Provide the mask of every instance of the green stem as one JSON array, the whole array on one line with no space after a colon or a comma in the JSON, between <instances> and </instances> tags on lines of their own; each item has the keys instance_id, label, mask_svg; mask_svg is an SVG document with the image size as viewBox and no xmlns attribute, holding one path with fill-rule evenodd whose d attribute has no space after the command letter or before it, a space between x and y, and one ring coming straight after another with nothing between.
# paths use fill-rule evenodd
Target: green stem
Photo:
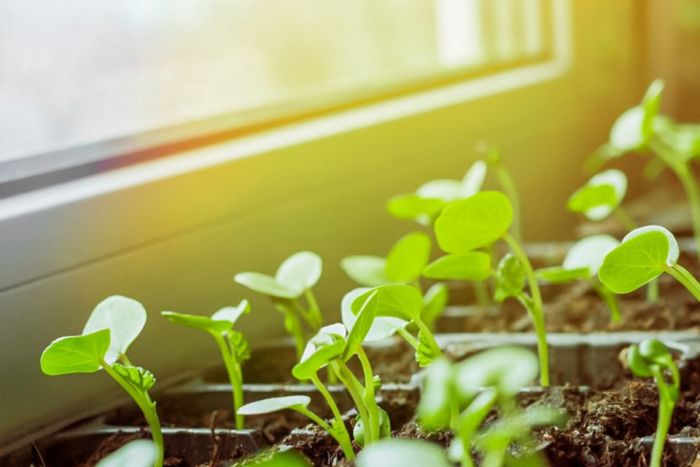
<instances>
[{"instance_id":1,"label":"green stem","mask_svg":"<svg viewBox=\"0 0 700 467\"><path fill-rule=\"evenodd\" d=\"M300 360L306 344L305 340L299 319L293 309L285 304L277 303L278 308L284 313L285 327L289 333L294 337L297 360Z\"/></svg>"},{"instance_id":2,"label":"green stem","mask_svg":"<svg viewBox=\"0 0 700 467\"><path fill-rule=\"evenodd\" d=\"M309 313L311 322L313 322L314 332L318 331L322 327L323 321L319 306L314 294L311 289L306 289L304 293L307 301L309 305Z\"/></svg>"},{"instance_id":3,"label":"green stem","mask_svg":"<svg viewBox=\"0 0 700 467\"><path fill-rule=\"evenodd\" d=\"M629 231L636 229L638 227L636 223L625 209L621 206L617 206L613 212L624 228Z\"/></svg>"},{"instance_id":4,"label":"green stem","mask_svg":"<svg viewBox=\"0 0 700 467\"><path fill-rule=\"evenodd\" d=\"M238 415L237 411L244 403L242 387L242 374L240 364L235 358L235 354L230 345L227 341L225 336L221 335L214 335L215 339L219 347L227 372L232 389L232 394L233 406L235 417L235 427L240 430L244 428L244 416Z\"/></svg>"},{"instance_id":5,"label":"green stem","mask_svg":"<svg viewBox=\"0 0 700 467\"><path fill-rule=\"evenodd\" d=\"M519 244L510 234L506 233L503 238L508 244L513 253L522 264L525 270L530 291L532 295L532 306L530 310L530 314L536 334L540 367L540 384L545 387L549 385L549 374L548 351L542 299L538 283L532 267L526 254Z\"/></svg>"},{"instance_id":6,"label":"green stem","mask_svg":"<svg viewBox=\"0 0 700 467\"><path fill-rule=\"evenodd\" d=\"M364 426L369 428L372 436L371 440L376 440L380 439L380 415L377 403L375 398L374 379L374 375L368 358L363 348L360 347L357 354L359 360L360 360L363 371L364 383L364 388L363 399L367 408L369 418L368 422L370 424Z\"/></svg>"},{"instance_id":7,"label":"green stem","mask_svg":"<svg viewBox=\"0 0 700 467\"><path fill-rule=\"evenodd\" d=\"M646 290L646 298L649 303L654 303L658 302L659 296L659 282L658 278L648 283Z\"/></svg>"},{"instance_id":8,"label":"green stem","mask_svg":"<svg viewBox=\"0 0 700 467\"><path fill-rule=\"evenodd\" d=\"M368 430L370 417L367 407L365 405L362 395L363 390L362 386L342 360L339 360L332 363L338 370L338 376L341 381L350 395L365 426L365 444L368 444L372 442L371 435L371 431Z\"/></svg>"},{"instance_id":9,"label":"green stem","mask_svg":"<svg viewBox=\"0 0 700 467\"><path fill-rule=\"evenodd\" d=\"M674 264L673 266L666 268L666 271L682 284L696 299L696 300L700 301L700 284L695 278L692 274L683 267L678 264Z\"/></svg>"},{"instance_id":10,"label":"green stem","mask_svg":"<svg viewBox=\"0 0 700 467\"><path fill-rule=\"evenodd\" d=\"M478 305L483 308L486 308L491 305L488 292L485 283L480 281L474 281L472 282L476 300Z\"/></svg>"},{"instance_id":11,"label":"green stem","mask_svg":"<svg viewBox=\"0 0 700 467\"><path fill-rule=\"evenodd\" d=\"M511 227L513 236L518 242L522 242L522 235L521 216L519 195L513 179L509 172L500 164L498 164L497 175L497 179L503 191L509 199L513 208L513 221Z\"/></svg>"},{"instance_id":12,"label":"green stem","mask_svg":"<svg viewBox=\"0 0 700 467\"><path fill-rule=\"evenodd\" d=\"M355 459L355 455L350 438L349 434L346 429L343 431L339 431L333 428L322 419L305 407L301 406L295 406L293 409L309 418L331 435L339 444L346 458L349 460ZM345 428L341 418L340 424Z\"/></svg>"},{"instance_id":13,"label":"green stem","mask_svg":"<svg viewBox=\"0 0 700 467\"><path fill-rule=\"evenodd\" d=\"M324 386L316 374L310 378L314 385L319 391L329 407L336 421L337 428L331 428L316 415L307 410L307 412L313 415L312 419L328 432L333 435L338 442L345 454L346 458L350 459L354 459L355 455L351 445L350 436L343 421L339 408L325 386Z\"/></svg>"},{"instance_id":14,"label":"green stem","mask_svg":"<svg viewBox=\"0 0 700 467\"><path fill-rule=\"evenodd\" d=\"M410 346L414 348L414 350L417 350L418 346L418 340L404 328L402 328L397 330L397 332Z\"/></svg>"},{"instance_id":15,"label":"green stem","mask_svg":"<svg viewBox=\"0 0 700 467\"><path fill-rule=\"evenodd\" d=\"M650 467L660 467L662 459L664 447L670 424L674 407L674 399L670 393L669 388L665 382L662 369L655 365L652 365L651 369L659 390L659 409L656 432L652 452Z\"/></svg>"},{"instance_id":16,"label":"green stem","mask_svg":"<svg viewBox=\"0 0 700 467\"><path fill-rule=\"evenodd\" d=\"M616 323L620 321L621 315L618 302L614 293L604 285L599 283L596 279L591 279L592 286L606 304L610 311L611 317L611 322Z\"/></svg>"},{"instance_id":17,"label":"green stem","mask_svg":"<svg viewBox=\"0 0 700 467\"><path fill-rule=\"evenodd\" d=\"M155 407L155 403L151 399L147 392L140 392L135 388L109 365L103 359L100 363L105 372L115 380L129 395L136 403L142 412L150 429L152 438L157 448L157 455L154 463L154 467L162 467L164 460L164 443L159 420Z\"/></svg>"}]
</instances>

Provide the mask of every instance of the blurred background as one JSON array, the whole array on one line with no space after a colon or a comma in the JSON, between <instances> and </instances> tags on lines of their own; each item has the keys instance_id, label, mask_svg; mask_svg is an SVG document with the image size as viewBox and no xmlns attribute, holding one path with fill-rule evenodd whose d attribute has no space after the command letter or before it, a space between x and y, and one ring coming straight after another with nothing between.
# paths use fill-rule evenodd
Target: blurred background
<instances>
[{"instance_id":1,"label":"blurred background","mask_svg":"<svg viewBox=\"0 0 700 467\"><path fill-rule=\"evenodd\" d=\"M353 285L337 265L349 254L384 254L398 237L416 225L389 217L384 206L390 196L411 191L430 178L459 178L480 154L476 148L483 141L498 146L522 196L524 238L529 241L572 239L579 219L565 209L566 198L590 176L582 164L606 140L615 117L638 102L653 78L666 80L662 110L680 121L700 121L700 0L301 0L119 1L0 0L0 355L2 407L0 438L11 439L84 404L88 395L96 405L112 385L100 378L46 378L38 369L40 351L56 336L79 333L93 306L108 294L122 294L141 300L149 311L149 325L133 349L134 359L163 378L216 360L208 339L170 326L156 315L163 309L206 314L246 297L253 299L253 316L240 322L253 344L282 333L282 320L269 304L232 283L234 273L249 270L271 273L290 253L307 248L323 256L325 271L317 292L329 320L337 315L340 296ZM672 176L649 181L642 176L645 159L629 156L615 163L629 175L632 199L653 191L674 192Z\"/></svg>"}]
</instances>

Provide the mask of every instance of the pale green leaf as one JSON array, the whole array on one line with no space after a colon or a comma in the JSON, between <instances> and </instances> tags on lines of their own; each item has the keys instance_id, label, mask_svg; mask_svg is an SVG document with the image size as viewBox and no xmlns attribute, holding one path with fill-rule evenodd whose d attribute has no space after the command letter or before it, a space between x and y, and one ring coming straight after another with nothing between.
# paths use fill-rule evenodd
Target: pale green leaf
<instances>
[{"instance_id":1,"label":"pale green leaf","mask_svg":"<svg viewBox=\"0 0 700 467\"><path fill-rule=\"evenodd\" d=\"M461 198L467 198L479 192L480 191L486 176L487 170L487 165L485 161L479 160L474 162L468 170L462 180L461 187Z\"/></svg>"},{"instance_id":2,"label":"pale green leaf","mask_svg":"<svg viewBox=\"0 0 700 467\"><path fill-rule=\"evenodd\" d=\"M402 237L392 248L387 256L385 269L386 277L395 282L409 282L418 279L423 269L429 260L431 245L430 237L422 232L412 232Z\"/></svg>"},{"instance_id":3,"label":"pale green leaf","mask_svg":"<svg viewBox=\"0 0 700 467\"><path fill-rule=\"evenodd\" d=\"M130 365L123 365L119 363L116 363L111 366L115 371L117 373L129 382L134 387L144 392L148 391L156 382L155 378L151 372L141 367Z\"/></svg>"},{"instance_id":4,"label":"pale green leaf","mask_svg":"<svg viewBox=\"0 0 700 467\"><path fill-rule=\"evenodd\" d=\"M241 407L237 410L237 414L245 416L257 415L275 412L287 409L293 409L298 407L305 408L309 405L311 401L310 397L302 395L297 395L295 396L288 396L278 397L261 400L246 404Z\"/></svg>"},{"instance_id":5,"label":"pale green leaf","mask_svg":"<svg viewBox=\"0 0 700 467\"><path fill-rule=\"evenodd\" d=\"M274 278L267 275L254 272L237 273L234 277L234 281L256 292L273 297L280 298L293 299L299 297L303 292L303 290L291 289L281 284Z\"/></svg>"},{"instance_id":6,"label":"pale green leaf","mask_svg":"<svg viewBox=\"0 0 700 467\"><path fill-rule=\"evenodd\" d=\"M307 251L303 251L295 254L286 259L280 266L276 273L275 279L280 284L288 289L298 291L300 295L304 290L311 289L317 283L321 276L322 270L322 259L315 253Z\"/></svg>"},{"instance_id":7,"label":"pale green leaf","mask_svg":"<svg viewBox=\"0 0 700 467\"><path fill-rule=\"evenodd\" d=\"M488 253L477 251L469 251L469 252L449 254L439 258L427 266L423 271L423 275L428 278L437 279L480 281L487 279L491 274L491 257Z\"/></svg>"},{"instance_id":8,"label":"pale green leaf","mask_svg":"<svg viewBox=\"0 0 700 467\"><path fill-rule=\"evenodd\" d=\"M386 259L378 256L368 256L350 256L343 259L340 264L342 268L350 278L359 284L368 287L373 287L390 283L391 281L386 276Z\"/></svg>"},{"instance_id":9,"label":"pale green leaf","mask_svg":"<svg viewBox=\"0 0 700 467\"><path fill-rule=\"evenodd\" d=\"M456 377L456 387L466 397L473 395L482 387L496 387L500 390L514 393L523 387L531 384L538 374L539 368L537 356L527 349L519 347L498 347L481 352L455 365Z\"/></svg>"},{"instance_id":10,"label":"pale green leaf","mask_svg":"<svg viewBox=\"0 0 700 467\"><path fill-rule=\"evenodd\" d=\"M366 447L358 455L356 463L358 467L440 467L452 467L443 450L439 445L428 441L391 438L377 441Z\"/></svg>"},{"instance_id":11,"label":"pale green leaf","mask_svg":"<svg viewBox=\"0 0 700 467\"><path fill-rule=\"evenodd\" d=\"M153 467L157 454L157 447L151 440L136 440L130 442L107 456L95 465L98 467Z\"/></svg>"},{"instance_id":12,"label":"pale green leaf","mask_svg":"<svg viewBox=\"0 0 700 467\"><path fill-rule=\"evenodd\" d=\"M393 216L400 219L405 219L420 220L422 224L426 218L429 222L437 216L448 203L443 200L435 198L425 198L415 194L406 194L394 197L389 200L387 204L387 210Z\"/></svg>"},{"instance_id":13,"label":"pale green leaf","mask_svg":"<svg viewBox=\"0 0 700 467\"><path fill-rule=\"evenodd\" d=\"M636 106L626 111L616 120L611 129L609 140L610 144L618 151L624 151L626 152L640 150L644 148L646 144L646 138L643 131L644 119L644 111L642 107Z\"/></svg>"},{"instance_id":14,"label":"pale green leaf","mask_svg":"<svg viewBox=\"0 0 700 467\"><path fill-rule=\"evenodd\" d=\"M590 272L590 276L595 276L601 267L605 257L611 250L618 246L620 242L612 236L606 235L593 235L578 241L569 249L565 257L562 265L564 269L572 270L576 269L587 268Z\"/></svg>"},{"instance_id":15,"label":"pale green leaf","mask_svg":"<svg viewBox=\"0 0 700 467\"><path fill-rule=\"evenodd\" d=\"M110 346L110 329L104 329L90 334L62 337L55 340L43 351L40 360L41 370L48 375L57 375L77 373L92 373L98 371Z\"/></svg>"},{"instance_id":16,"label":"pale green leaf","mask_svg":"<svg viewBox=\"0 0 700 467\"><path fill-rule=\"evenodd\" d=\"M250 305L247 299L243 299L237 306L233 307L225 307L218 310L211 316L211 319L217 321L228 321L231 325L235 325L238 319L244 314L250 313Z\"/></svg>"},{"instance_id":17,"label":"pale green leaf","mask_svg":"<svg viewBox=\"0 0 700 467\"><path fill-rule=\"evenodd\" d=\"M558 284L590 278L592 274L589 268L587 267L573 269L569 269L559 266L552 267L544 268L535 271L536 277L542 281L554 284Z\"/></svg>"},{"instance_id":18,"label":"pale green leaf","mask_svg":"<svg viewBox=\"0 0 700 467\"><path fill-rule=\"evenodd\" d=\"M648 226L633 230L624 238L621 244L607 254L598 275L602 283L615 293L628 293L633 291L653 280L670 267L676 263L679 254L678 245L671 233L662 227L656 226Z\"/></svg>"},{"instance_id":19,"label":"pale green leaf","mask_svg":"<svg viewBox=\"0 0 700 467\"><path fill-rule=\"evenodd\" d=\"M513 220L513 209L508 199L503 193L492 191L486 191L478 193L464 200L454 202L446 207L435 222L435 231L438 243L443 250L449 253L457 253L469 251L490 244L503 237L507 232Z\"/></svg>"},{"instance_id":20,"label":"pale green leaf","mask_svg":"<svg viewBox=\"0 0 700 467\"><path fill-rule=\"evenodd\" d=\"M343 359L347 360L358 352L366 338L370 330L377 313L376 300L376 292L370 294L355 317L356 318L350 331L346 341L345 349L343 353Z\"/></svg>"},{"instance_id":21,"label":"pale green leaf","mask_svg":"<svg viewBox=\"0 0 700 467\"><path fill-rule=\"evenodd\" d=\"M443 312L449 301L449 289L444 283L436 283L431 286L423 296L423 309L421 313L421 318L427 325L432 325Z\"/></svg>"},{"instance_id":22,"label":"pale green leaf","mask_svg":"<svg viewBox=\"0 0 700 467\"><path fill-rule=\"evenodd\" d=\"M422 295L418 289L412 286L401 284L388 284L371 289L356 298L353 302L351 307L353 312L357 314L369 296L376 291L377 312L377 316L390 317L399 318L408 321L414 320L420 317L423 305Z\"/></svg>"},{"instance_id":23,"label":"pale green leaf","mask_svg":"<svg viewBox=\"0 0 700 467\"><path fill-rule=\"evenodd\" d=\"M307 343L306 347L300 360L292 369L292 375L299 380L308 380L313 376L321 369L337 358L341 357L345 349L346 342L344 338L346 334L346 329L340 322L323 328L313 337Z\"/></svg>"},{"instance_id":24,"label":"pale green leaf","mask_svg":"<svg viewBox=\"0 0 700 467\"><path fill-rule=\"evenodd\" d=\"M168 311L163 311L160 315L166 318L172 323L204 331L212 334L219 335L231 329L231 323L227 321L214 320L209 317L189 314L180 313Z\"/></svg>"},{"instance_id":25,"label":"pale green leaf","mask_svg":"<svg viewBox=\"0 0 700 467\"><path fill-rule=\"evenodd\" d=\"M393 317L375 317L369 331L363 340L366 342L381 340L390 337L398 330L406 327L408 322L402 319ZM342 321L346 328L351 331L354 327L357 318L355 313L352 308L353 301L371 289L367 288L356 288L346 294L343 298L341 304L341 313ZM365 301L371 294L364 296ZM358 310L363 306L363 302Z\"/></svg>"},{"instance_id":26,"label":"pale green leaf","mask_svg":"<svg viewBox=\"0 0 700 467\"><path fill-rule=\"evenodd\" d=\"M105 357L105 361L110 364L116 361L120 355L125 354L129 346L139 335L146 323L146 309L137 301L126 297L114 295L107 298L97 305L90 316L83 330L83 334L90 334L103 329L109 329L111 338L110 348Z\"/></svg>"},{"instance_id":27,"label":"pale green leaf","mask_svg":"<svg viewBox=\"0 0 700 467\"><path fill-rule=\"evenodd\" d=\"M463 198L462 193L462 181L445 179L428 181L419 187L416 192L417 195L423 198L439 199L444 201L449 202Z\"/></svg>"},{"instance_id":28,"label":"pale green leaf","mask_svg":"<svg viewBox=\"0 0 700 467\"><path fill-rule=\"evenodd\" d=\"M569 199L567 205L568 209L574 212L584 213L590 220L600 220L608 216L618 204L618 201L614 186L607 184L600 185L586 185L575 192Z\"/></svg>"},{"instance_id":29,"label":"pale green leaf","mask_svg":"<svg viewBox=\"0 0 700 467\"><path fill-rule=\"evenodd\" d=\"M647 142L654 134L654 121L659 113L661 99L664 87L664 81L657 79L651 83L646 92L642 102L643 115L644 115L642 123L642 133L643 137Z\"/></svg>"}]
</instances>

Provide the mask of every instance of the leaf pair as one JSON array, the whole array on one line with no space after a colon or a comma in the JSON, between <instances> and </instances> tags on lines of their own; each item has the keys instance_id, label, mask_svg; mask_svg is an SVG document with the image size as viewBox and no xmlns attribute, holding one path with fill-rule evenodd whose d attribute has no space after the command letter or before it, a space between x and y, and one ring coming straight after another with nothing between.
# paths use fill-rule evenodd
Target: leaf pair
<instances>
[{"instance_id":1,"label":"leaf pair","mask_svg":"<svg viewBox=\"0 0 700 467\"><path fill-rule=\"evenodd\" d=\"M172 323L192 328L201 330L213 335L222 335L231 330L241 316L250 312L250 305L248 301L244 299L236 307L225 307L218 310L210 317L166 311L161 312L161 315L165 317Z\"/></svg>"},{"instance_id":2,"label":"leaf pair","mask_svg":"<svg viewBox=\"0 0 700 467\"><path fill-rule=\"evenodd\" d=\"M302 295L305 291L310 289L319 281L322 271L322 259L314 253L306 251L302 251L291 256L284 261L277 270L274 277L256 272L245 272L234 275L234 281L254 291L271 297L285 299L295 299Z\"/></svg>"},{"instance_id":3,"label":"leaf pair","mask_svg":"<svg viewBox=\"0 0 700 467\"><path fill-rule=\"evenodd\" d=\"M597 275L608 253L617 247L620 243L614 238L608 235L595 235L583 239L575 243L568 251L564 259L562 266L558 266L540 269L536 271L536 275L540 279L550 283L564 283L576 280L581 280L593 278Z\"/></svg>"},{"instance_id":4,"label":"leaf pair","mask_svg":"<svg viewBox=\"0 0 700 467\"><path fill-rule=\"evenodd\" d=\"M46 348L42 354L40 362L42 370L45 374L52 375L79 373L91 373L99 370L103 362L111 365L126 354L127 349L140 333L146 323L146 311L140 303L132 299L120 296L111 296L101 302L95 307L84 328L82 335L62 337L55 340Z\"/></svg>"},{"instance_id":5,"label":"leaf pair","mask_svg":"<svg viewBox=\"0 0 700 467\"><path fill-rule=\"evenodd\" d=\"M412 232L400 238L392 248L386 258L375 256L351 256L344 258L341 262L342 269L355 281L361 285L368 287L373 287L390 283L415 281L419 278L423 269L429 260L431 245L430 239L426 234L419 232Z\"/></svg>"},{"instance_id":6,"label":"leaf pair","mask_svg":"<svg viewBox=\"0 0 700 467\"><path fill-rule=\"evenodd\" d=\"M602 220L611 214L620 204L624 198L627 188L627 179L624 173L616 169L610 169L595 175L584 186L578 190L569 198L567 206L569 210L579 213L583 213L588 219L595 221Z\"/></svg>"}]
</instances>

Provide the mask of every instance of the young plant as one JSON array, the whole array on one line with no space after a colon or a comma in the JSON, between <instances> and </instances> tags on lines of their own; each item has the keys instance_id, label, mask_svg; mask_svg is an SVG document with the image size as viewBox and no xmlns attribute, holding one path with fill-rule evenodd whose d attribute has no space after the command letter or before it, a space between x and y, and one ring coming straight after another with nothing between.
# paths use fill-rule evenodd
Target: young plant
<instances>
[{"instance_id":1,"label":"young plant","mask_svg":"<svg viewBox=\"0 0 700 467\"><path fill-rule=\"evenodd\" d=\"M151 435L157 447L157 454L153 466L161 467L163 463L163 440L155 402L152 401L148 392L155 383L155 378L148 370L132 365L126 355L127 349L140 333L146 323L146 311L138 301L121 296L111 296L101 302L95 307L86 324L81 335L61 337L53 341L43 352L40 359L41 370L49 376L82 373L93 373L102 369L120 385L136 403L143 413L151 431Z\"/></svg>"},{"instance_id":2,"label":"young plant","mask_svg":"<svg viewBox=\"0 0 700 467\"><path fill-rule=\"evenodd\" d=\"M400 238L392 248L386 258L377 256L351 256L344 258L341 262L341 267L351 278L364 287L374 287L394 283L407 283L413 285L420 290L419 279L424 268L428 264L431 247L431 241L429 236L421 232L412 232ZM441 283L436 283L429 288L423 296L423 310L422 315L425 322L431 327L447 305L449 294L447 287Z\"/></svg>"},{"instance_id":3,"label":"young plant","mask_svg":"<svg viewBox=\"0 0 700 467\"><path fill-rule=\"evenodd\" d=\"M624 294L629 293L656 279L663 273L668 273L684 286L700 302L700 284L690 272L677 263L679 256L679 249L677 241L671 232L661 226L645 226L634 230L626 235L620 244L607 254L598 274L600 281L612 291L618 294Z\"/></svg>"},{"instance_id":4,"label":"young plant","mask_svg":"<svg viewBox=\"0 0 700 467\"><path fill-rule=\"evenodd\" d=\"M148 467L154 465L157 455L157 449L154 443L148 440L135 440L123 446L107 456L97 463L96 467Z\"/></svg>"},{"instance_id":5,"label":"young plant","mask_svg":"<svg viewBox=\"0 0 700 467\"><path fill-rule=\"evenodd\" d=\"M448 254L437 260L426 268L426 273L435 276L437 270L447 271L444 276L448 275L450 270L461 267L480 278L492 273L490 265L490 258L487 253L473 251L477 249L489 246L499 240L505 241L520 264L522 274L527 282L531 297L526 308L530 314L537 337L541 371L540 378L542 386L549 386L549 374L548 355L542 298L535 273L521 245L509 232L513 217L513 209L508 199L504 194L494 191L484 191L464 200L454 202L446 207L435 222L434 228L439 246Z\"/></svg>"},{"instance_id":6,"label":"young plant","mask_svg":"<svg viewBox=\"0 0 700 467\"><path fill-rule=\"evenodd\" d=\"M364 309L369 299L374 297L376 312L376 322L372 330L378 334L383 333L386 338L395 332L405 339L407 343L415 349L416 361L421 366L427 366L435 359L441 356L442 352L436 341L431 329L423 319L424 305L422 296L416 288L403 284L390 284L363 291L354 291L349 294L348 301L352 300L350 307L344 311L343 316L358 315ZM410 325L419 331L415 336L405 329Z\"/></svg>"},{"instance_id":7,"label":"young plant","mask_svg":"<svg viewBox=\"0 0 700 467\"><path fill-rule=\"evenodd\" d=\"M569 249L561 266L550 267L537 270L536 274L539 279L546 282L558 284L581 280L589 281L593 289L599 294L610 310L612 322L619 322L620 318L619 306L614 294L596 278L599 270L607 254L613 249L619 245L619 241L608 235L595 235L580 240Z\"/></svg>"},{"instance_id":8,"label":"young plant","mask_svg":"<svg viewBox=\"0 0 700 467\"><path fill-rule=\"evenodd\" d=\"M636 228L636 224L621 205L627 190L627 179L624 173L616 169L610 169L594 175L585 185L572 194L568 201L567 208L573 212L580 213L590 220L595 221L603 220L612 214L616 216L625 229L630 230Z\"/></svg>"},{"instance_id":9,"label":"young plant","mask_svg":"<svg viewBox=\"0 0 700 467\"><path fill-rule=\"evenodd\" d=\"M700 154L700 127L696 125L684 125L678 124L668 117L660 114L659 110L664 84L662 80L655 80L648 88L641 104L626 111L618 118L611 129L609 141L597 154L598 158L605 160L617 157L630 152L649 152L678 177L686 193L690 207L697 254L700 254L700 189L694 176L691 164Z\"/></svg>"},{"instance_id":10,"label":"young plant","mask_svg":"<svg viewBox=\"0 0 700 467\"><path fill-rule=\"evenodd\" d=\"M538 360L530 351L517 347L501 347L484 351L460 363L452 364L445 359L436 360L427 370L422 395L418 409L419 423L429 431L449 429L454 432L455 438L448 452L452 461L461 463L462 467L473 467L474 463L471 453L474 447L481 452L484 466L502 466L508 457L509 445L516 443L527 450L531 450L530 430L535 426L555 423L561 415L547 408L539 408L523 412L517 406L515 395L519 389L532 383L538 372ZM488 427L482 426L491 410L499 410L499 421ZM533 454L529 452L527 458L533 458Z\"/></svg>"},{"instance_id":11,"label":"young plant","mask_svg":"<svg viewBox=\"0 0 700 467\"><path fill-rule=\"evenodd\" d=\"M312 334L317 332L322 326L322 315L316 299L311 288L319 281L322 271L322 259L312 252L304 251L295 254L285 260L278 269L274 277L256 272L247 272L239 273L234 276L234 281L254 291L267 296L272 300L276 308L284 314L285 327L295 340L296 349L298 358L302 354L306 340L301 320L305 321L310 329ZM302 306L301 299L303 295L306 300L306 304Z\"/></svg>"},{"instance_id":12,"label":"young plant","mask_svg":"<svg viewBox=\"0 0 700 467\"><path fill-rule=\"evenodd\" d=\"M287 409L295 410L305 415L324 429L337 441L348 459L354 459L355 455L350 441L350 437L341 414L334 400L318 376L318 372L323 368L328 367L342 383L350 395L357 409L358 416L353 432L354 439L361 445L370 444L390 434L389 417L377 404L375 398L376 391L380 386L380 382L374 374L362 344L367 338L377 315L377 305L376 294L370 294L349 330L345 325L338 323L323 327L308 343L300 360L294 367L292 371L293 376L300 380L309 380L314 384L326 401L333 414L333 420L328 423L306 408L311 400L305 396L294 396L268 399L247 404L238 410L239 415L252 415L272 412ZM359 359L363 373L363 382L359 380L348 367L346 362L354 357Z\"/></svg>"},{"instance_id":13,"label":"young plant","mask_svg":"<svg viewBox=\"0 0 700 467\"><path fill-rule=\"evenodd\" d=\"M653 377L659 391L659 410L650 467L660 467L665 443L675 405L678 401L680 388L680 376L679 371L667 347L660 341L656 339L648 339L637 345L630 346L627 350L625 363L635 375L641 378ZM667 373L671 376L669 383L667 379Z\"/></svg>"},{"instance_id":14,"label":"young plant","mask_svg":"<svg viewBox=\"0 0 700 467\"><path fill-rule=\"evenodd\" d=\"M242 300L237 307L225 307L217 311L210 317L179 313L168 311L164 311L160 313L172 323L204 331L211 335L218 345L229 379L232 389L234 414L237 408L243 406L243 384L242 365L250 356L250 348L243 334L233 329L240 316L250 312L250 306L247 300ZM241 415L235 415L236 429L243 429L245 424Z\"/></svg>"}]
</instances>

